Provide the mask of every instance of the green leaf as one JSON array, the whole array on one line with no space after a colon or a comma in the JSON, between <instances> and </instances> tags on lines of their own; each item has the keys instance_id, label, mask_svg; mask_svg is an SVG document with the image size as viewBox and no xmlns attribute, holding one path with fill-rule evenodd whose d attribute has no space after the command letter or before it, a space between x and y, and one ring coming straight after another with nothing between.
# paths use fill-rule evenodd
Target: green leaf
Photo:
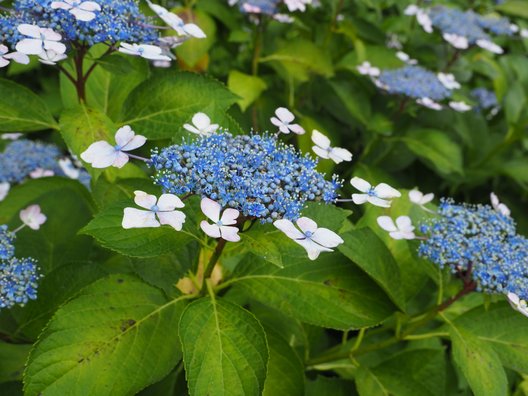
<instances>
[{"instance_id":1,"label":"green leaf","mask_svg":"<svg viewBox=\"0 0 528 396\"><path fill-rule=\"evenodd\" d=\"M469 384L475 396L505 396L508 394L507 389L507 380L506 375L499 358L493 347L481 341L475 336L469 332L457 326L451 322L450 333L453 351L453 357L455 362L461 370Z\"/></svg>"},{"instance_id":2,"label":"green leaf","mask_svg":"<svg viewBox=\"0 0 528 396\"><path fill-rule=\"evenodd\" d=\"M441 349L413 349L396 354L375 367L371 368L360 366L356 377L359 396L373 396L384 395L403 396L443 396L446 383L445 373L446 369L445 352Z\"/></svg>"},{"instance_id":3,"label":"green leaf","mask_svg":"<svg viewBox=\"0 0 528 396\"><path fill-rule=\"evenodd\" d=\"M163 378L176 364L182 356L178 337L175 330L184 307L186 297L170 300L159 290L144 283L133 277L118 275L112 275L87 287L76 297L58 310L32 351L24 374L26 395L60 395L77 394L81 388L86 393L100 396L134 394L143 388Z\"/></svg>"},{"instance_id":4,"label":"green leaf","mask_svg":"<svg viewBox=\"0 0 528 396\"><path fill-rule=\"evenodd\" d=\"M153 257L164 254L183 246L193 240L191 236L184 230L179 232L168 226L164 226L156 228L123 229L122 225L123 213L125 207L134 207L134 203L131 199L130 201L121 201L113 204L104 209L87 225L81 231L81 233L92 236L104 247L110 249L127 256L144 258Z\"/></svg>"},{"instance_id":5,"label":"green leaf","mask_svg":"<svg viewBox=\"0 0 528 396\"><path fill-rule=\"evenodd\" d=\"M351 231L340 235L344 239L344 243L338 247L339 251L349 258L373 278L376 283L382 288L398 307L404 310L405 304L405 298L401 286L401 281L400 270L391 253L386 246L369 227Z\"/></svg>"},{"instance_id":6,"label":"green leaf","mask_svg":"<svg viewBox=\"0 0 528 396\"><path fill-rule=\"evenodd\" d=\"M193 10L189 9L184 9L185 17L189 19L189 22L195 23L203 30L207 37L198 39L192 37L176 49L177 58L181 60L189 67L192 68L196 66L198 62L204 58L215 42L216 36L216 25L214 19L207 14L197 9Z\"/></svg>"},{"instance_id":7,"label":"green leaf","mask_svg":"<svg viewBox=\"0 0 528 396\"><path fill-rule=\"evenodd\" d=\"M280 310L285 314L310 324L336 329L345 330L376 325L393 313L394 306L385 294L360 270L338 254L324 254L315 263L308 260L293 260L283 269L272 266L251 255L236 267L236 276L230 283L237 285L248 295L264 304Z\"/></svg>"},{"instance_id":8,"label":"green leaf","mask_svg":"<svg viewBox=\"0 0 528 396\"><path fill-rule=\"evenodd\" d=\"M351 396L356 394L350 391L355 388L354 382L344 380L340 378L332 378L320 375L314 380L308 380L306 384L306 389L305 396Z\"/></svg>"},{"instance_id":9,"label":"green leaf","mask_svg":"<svg viewBox=\"0 0 528 396\"><path fill-rule=\"evenodd\" d=\"M436 169L438 173L442 175L454 173L463 174L463 161L461 147L451 140L444 132L431 129L423 129L419 130L413 130L408 132L406 137L400 138L414 154L423 159L426 163L431 165Z\"/></svg>"},{"instance_id":10,"label":"green leaf","mask_svg":"<svg viewBox=\"0 0 528 396\"><path fill-rule=\"evenodd\" d=\"M271 229L271 231L265 232L265 227L261 226L262 227L256 227L242 234L241 246L245 247L250 252L260 257L281 268L283 267L282 258L279 248L273 237L270 237L270 233L276 233L276 229Z\"/></svg>"},{"instance_id":11,"label":"green leaf","mask_svg":"<svg viewBox=\"0 0 528 396\"><path fill-rule=\"evenodd\" d=\"M241 98L237 102L243 112L256 100L259 98L263 91L267 90L267 84L259 77L246 74L233 70L229 74L227 84L230 90Z\"/></svg>"},{"instance_id":12,"label":"green leaf","mask_svg":"<svg viewBox=\"0 0 528 396\"><path fill-rule=\"evenodd\" d=\"M498 10L516 17L528 18L528 10L526 6L526 2L523 0L510 0L506 2L495 7Z\"/></svg>"},{"instance_id":13,"label":"green leaf","mask_svg":"<svg viewBox=\"0 0 528 396\"><path fill-rule=\"evenodd\" d=\"M506 94L504 98L504 106L507 120L509 124L516 124L519 120L523 111L526 107L526 102L527 100L524 88L521 84L513 84Z\"/></svg>"},{"instance_id":14,"label":"green leaf","mask_svg":"<svg viewBox=\"0 0 528 396\"><path fill-rule=\"evenodd\" d=\"M263 390L268 360L268 351L265 333L262 327L253 315L239 306L225 301L203 298L189 305L183 313L179 325L179 330L183 351L183 355L190 396L209 395L260 395Z\"/></svg>"},{"instance_id":15,"label":"green leaf","mask_svg":"<svg viewBox=\"0 0 528 396\"><path fill-rule=\"evenodd\" d=\"M0 341L0 383L2 383L21 380L24 366L32 346L28 344L12 344ZM0 392L1 394L1 387Z\"/></svg>"},{"instance_id":16,"label":"green leaf","mask_svg":"<svg viewBox=\"0 0 528 396\"><path fill-rule=\"evenodd\" d=\"M364 125L368 125L370 120L370 115L371 111L370 102L368 98L363 91L356 86L353 82L349 81L340 80L338 81L330 81L329 84L334 93L340 100L349 115Z\"/></svg>"},{"instance_id":17,"label":"green leaf","mask_svg":"<svg viewBox=\"0 0 528 396\"><path fill-rule=\"evenodd\" d=\"M131 57L127 57L118 53L115 54L106 55L94 61L99 65L105 70L111 73L116 74L120 74L129 73L135 69L129 60Z\"/></svg>"},{"instance_id":18,"label":"green leaf","mask_svg":"<svg viewBox=\"0 0 528 396\"><path fill-rule=\"evenodd\" d=\"M198 112L203 112L211 116L212 122L216 122L237 99L224 85L217 81L207 77L187 72L168 72L153 77L141 84L131 92L124 105L124 116L121 125L130 124L139 133L151 139L176 138L180 136L188 136L187 132L183 132L182 128L183 124L189 122L194 114Z\"/></svg>"},{"instance_id":19,"label":"green leaf","mask_svg":"<svg viewBox=\"0 0 528 396\"><path fill-rule=\"evenodd\" d=\"M27 132L44 130L49 129L59 129L56 122L43 100L29 89L23 86L6 79L0 79L0 132Z\"/></svg>"}]
</instances>

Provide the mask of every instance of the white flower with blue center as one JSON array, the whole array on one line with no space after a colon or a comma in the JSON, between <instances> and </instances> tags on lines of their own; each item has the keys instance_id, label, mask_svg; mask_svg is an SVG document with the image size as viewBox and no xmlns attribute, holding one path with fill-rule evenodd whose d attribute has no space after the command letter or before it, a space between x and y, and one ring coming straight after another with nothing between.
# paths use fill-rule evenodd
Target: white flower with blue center
<instances>
[{"instance_id":1,"label":"white flower with blue center","mask_svg":"<svg viewBox=\"0 0 528 396\"><path fill-rule=\"evenodd\" d=\"M376 186L372 186L370 183L359 177L355 177L350 180L353 187L362 192L361 194L356 193L352 195L352 201L356 204L363 204L368 202L376 206L387 208L391 206L391 200L395 198L401 197L401 193L392 187L385 183L381 183Z\"/></svg>"},{"instance_id":2,"label":"white flower with blue center","mask_svg":"<svg viewBox=\"0 0 528 396\"><path fill-rule=\"evenodd\" d=\"M526 301L519 298L519 296L514 293L508 291L507 296L508 300L510 304L514 309L523 314L523 315L528 317L528 305Z\"/></svg>"},{"instance_id":3,"label":"white flower with blue center","mask_svg":"<svg viewBox=\"0 0 528 396\"><path fill-rule=\"evenodd\" d=\"M42 213L39 205L32 205L27 208L21 211L19 215L21 220L25 225L34 230L40 229L41 225L47 221L47 217Z\"/></svg>"},{"instance_id":4,"label":"white flower with blue center","mask_svg":"<svg viewBox=\"0 0 528 396\"><path fill-rule=\"evenodd\" d=\"M511 212L509 208L504 204L500 202L498 196L494 193L493 192L490 194L490 198L492 206L496 211L504 215L505 216L510 216Z\"/></svg>"},{"instance_id":5,"label":"white flower with blue center","mask_svg":"<svg viewBox=\"0 0 528 396\"><path fill-rule=\"evenodd\" d=\"M47 50L38 55L39 57L39 62L43 64L50 65L55 65L56 63L61 61L67 59L67 55L65 54L60 54L56 52L53 50Z\"/></svg>"},{"instance_id":6,"label":"white flower with blue center","mask_svg":"<svg viewBox=\"0 0 528 396\"><path fill-rule=\"evenodd\" d=\"M43 51L52 50L58 54L62 54L66 52L66 46L60 42L62 38L61 34L58 33L49 28L41 28L37 25L21 24L17 28L18 32L30 38L23 39L16 44L16 49L17 51L27 55L40 55Z\"/></svg>"},{"instance_id":7,"label":"white flower with blue center","mask_svg":"<svg viewBox=\"0 0 528 396\"><path fill-rule=\"evenodd\" d=\"M74 16L77 20L87 22L91 21L96 18L96 11L101 11L101 8L99 4L93 1L66 0L61 1L55 1L51 3L51 9L61 9L66 10Z\"/></svg>"},{"instance_id":8,"label":"white flower with blue center","mask_svg":"<svg viewBox=\"0 0 528 396\"><path fill-rule=\"evenodd\" d=\"M324 159L330 159L338 164L344 161L352 161L352 153L344 148L336 147L331 147L331 142L329 138L317 130L313 130L312 135L312 140L315 145L311 148L318 156Z\"/></svg>"},{"instance_id":9,"label":"white flower with blue center","mask_svg":"<svg viewBox=\"0 0 528 396\"><path fill-rule=\"evenodd\" d=\"M8 47L0 44L0 68L6 67L10 64L12 60L20 64L28 64L30 61L29 57L25 54L18 52L7 53L9 52Z\"/></svg>"},{"instance_id":10,"label":"white flower with blue center","mask_svg":"<svg viewBox=\"0 0 528 396\"><path fill-rule=\"evenodd\" d=\"M295 242L303 247L307 251L309 259L313 260L317 259L321 252L332 252L333 249L344 242L342 238L334 232L326 228L319 228L316 222L306 217L301 217L296 222L298 229L290 220L284 219L276 220L273 225L284 233Z\"/></svg>"},{"instance_id":11,"label":"white flower with blue center","mask_svg":"<svg viewBox=\"0 0 528 396\"><path fill-rule=\"evenodd\" d=\"M184 124L183 128L188 131L205 137L210 136L219 128L219 124L211 124L211 119L205 114L200 112L195 114L192 118L192 124Z\"/></svg>"},{"instance_id":12,"label":"white flower with blue center","mask_svg":"<svg viewBox=\"0 0 528 396\"><path fill-rule=\"evenodd\" d=\"M423 206L431 202L434 198L434 194L432 193L425 194L417 189L414 189L408 192L409 199L412 203L417 205L419 206Z\"/></svg>"},{"instance_id":13,"label":"white flower with blue center","mask_svg":"<svg viewBox=\"0 0 528 396\"><path fill-rule=\"evenodd\" d=\"M271 117L270 121L271 121L273 125L279 127L279 133L289 134L291 132L295 133L300 135L305 133L305 130L298 124L292 124L295 118L292 112L285 108L279 106L275 112L276 117Z\"/></svg>"},{"instance_id":14,"label":"white flower with blue center","mask_svg":"<svg viewBox=\"0 0 528 396\"><path fill-rule=\"evenodd\" d=\"M238 235L239 229L235 226L240 213L238 210L232 208L228 208L221 212L222 208L220 204L208 198L203 198L201 202L201 209L207 218L211 220L213 224L203 220L200 224L201 229L209 236L213 238L221 238L227 241L234 242L240 241L240 236Z\"/></svg>"},{"instance_id":15,"label":"white flower with blue center","mask_svg":"<svg viewBox=\"0 0 528 396\"><path fill-rule=\"evenodd\" d=\"M144 44L131 44L123 42L120 45L119 52L129 55L135 56L139 56L146 59L150 60L161 61L171 61L170 57L164 54L163 48L154 45Z\"/></svg>"},{"instance_id":16,"label":"white flower with blue center","mask_svg":"<svg viewBox=\"0 0 528 396\"><path fill-rule=\"evenodd\" d=\"M182 212L175 209L179 208L183 208L185 205L178 196L171 194L162 194L159 199L155 196L142 191L135 191L135 203L146 210L137 209L128 207L124 209L124 216L122 222L123 229L140 228L156 228L162 225L168 225L180 232L187 216Z\"/></svg>"},{"instance_id":17,"label":"white flower with blue center","mask_svg":"<svg viewBox=\"0 0 528 396\"><path fill-rule=\"evenodd\" d=\"M164 22L174 30L181 36L188 36L198 38L205 38L206 34L202 30L200 27L195 24L191 23L186 24L180 17L161 6L154 4L147 0L149 6Z\"/></svg>"},{"instance_id":18,"label":"white flower with blue center","mask_svg":"<svg viewBox=\"0 0 528 396\"><path fill-rule=\"evenodd\" d=\"M112 166L119 168L122 168L129 160L129 156L126 152L136 149L144 145L146 141L145 137L140 135L136 135L130 126L124 126L117 131L115 136L116 144L113 146L105 141L98 141L89 146L88 149L81 154L81 159L90 164L95 168L106 168Z\"/></svg>"},{"instance_id":19,"label":"white flower with blue center","mask_svg":"<svg viewBox=\"0 0 528 396\"><path fill-rule=\"evenodd\" d=\"M401 216L397 218L395 223L392 218L388 216L381 216L377 218L378 225L384 230L388 232L391 238L398 240L404 239L409 240L415 239L414 229L415 229L410 218L407 216Z\"/></svg>"}]
</instances>

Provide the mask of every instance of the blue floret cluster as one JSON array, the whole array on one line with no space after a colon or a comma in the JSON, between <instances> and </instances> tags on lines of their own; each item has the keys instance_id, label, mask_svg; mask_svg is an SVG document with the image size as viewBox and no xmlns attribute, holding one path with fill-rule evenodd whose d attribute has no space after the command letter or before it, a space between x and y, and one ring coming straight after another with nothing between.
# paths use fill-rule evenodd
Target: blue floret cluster
<instances>
[{"instance_id":1,"label":"blue floret cluster","mask_svg":"<svg viewBox=\"0 0 528 396\"><path fill-rule=\"evenodd\" d=\"M470 10L466 11L440 6L429 9L428 14L434 27L438 28L443 33L455 34L466 37L469 43L473 44L478 40L491 40L488 32L499 35L512 35L511 23L507 18L491 17L484 17Z\"/></svg>"},{"instance_id":2,"label":"blue floret cluster","mask_svg":"<svg viewBox=\"0 0 528 396\"><path fill-rule=\"evenodd\" d=\"M96 0L101 7L101 11L97 12L97 17L91 21L87 22L77 20L73 15L66 10L50 8L53 0L15 0L12 5L13 9L12 13L0 17L0 42L5 42L13 46L23 37L17 30L17 26L23 23L30 24L36 24L41 27L50 28L61 34L64 42L75 42L84 43L90 46L102 42L113 44L122 41L133 43L153 43L157 41L159 35L157 30L151 26L149 18L140 13L138 2L133 0Z\"/></svg>"},{"instance_id":3,"label":"blue floret cluster","mask_svg":"<svg viewBox=\"0 0 528 396\"><path fill-rule=\"evenodd\" d=\"M495 108L499 106L498 101L496 96L494 92L490 90L483 88L475 88L470 93L471 97L476 100L478 104L475 108L479 110L485 110Z\"/></svg>"},{"instance_id":4,"label":"blue floret cluster","mask_svg":"<svg viewBox=\"0 0 528 396\"><path fill-rule=\"evenodd\" d=\"M246 216L260 219L264 223L284 218L294 220L298 218L307 201L331 203L337 198L337 189L341 187L341 182L335 175L331 181L325 180L324 175L316 170L317 161L298 152L293 146L282 143L276 137L267 135L246 135L234 136L225 132L202 138L192 141L185 141L181 144L154 151L151 158L151 165L157 170L153 180L164 189L164 193L187 194L196 194L219 202L222 206L236 209Z\"/></svg>"},{"instance_id":5,"label":"blue floret cluster","mask_svg":"<svg viewBox=\"0 0 528 396\"><path fill-rule=\"evenodd\" d=\"M436 101L445 99L451 96L451 92L443 85L435 74L419 66L408 65L401 68L382 71L378 79L379 83L390 93L404 95L416 99L424 98L426 97Z\"/></svg>"},{"instance_id":6,"label":"blue floret cluster","mask_svg":"<svg viewBox=\"0 0 528 396\"><path fill-rule=\"evenodd\" d=\"M440 268L449 267L454 274L470 270L472 279L476 282L477 290L487 293L514 293L522 299L528 299L528 240L516 233L516 225L512 218L503 214L487 205L476 205L456 204L451 200L443 199L438 212L439 216L422 225L420 229L428 238L420 243L419 254L437 264Z\"/></svg>"},{"instance_id":7,"label":"blue floret cluster","mask_svg":"<svg viewBox=\"0 0 528 396\"><path fill-rule=\"evenodd\" d=\"M30 300L35 300L37 296L38 281L40 277L38 274L38 269L36 260L29 258L18 259L14 257L15 251L14 245L15 238L15 234L9 231L6 225L0 225L0 309L5 308L10 308L16 305L24 305Z\"/></svg>"}]
</instances>

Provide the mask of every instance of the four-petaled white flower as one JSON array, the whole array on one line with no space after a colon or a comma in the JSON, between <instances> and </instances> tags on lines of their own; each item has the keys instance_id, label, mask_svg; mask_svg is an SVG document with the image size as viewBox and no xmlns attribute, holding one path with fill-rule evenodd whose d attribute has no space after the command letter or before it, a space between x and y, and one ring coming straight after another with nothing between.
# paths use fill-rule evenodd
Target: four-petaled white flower
<instances>
[{"instance_id":1,"label":"four-petaled white flower","mask_svg":"<svg viewBox=\"0 0 528 396\"><path fill-rule=\"evenodd\" d=\"M48 170L41 168L37 168L29 174L31 179L37 179L46 177L50 177L54 176L54 172L52 170Z\"/></svg>"},{"instance_id":2,"label":"four-petaled white flower","mask_svg":"<svg viewBox=\"0 0 528 396\"><path fill-rule=\"evenodd\" d=\"M438 103L429 98L425 97L416 100L416 103L423 106L436 111L442 110L442 106Z\"/></svg>"},{"instance_id":3,"label":"four-petaled white flower","mask_svg":"<svg viewBox=\"0 0 528 396\"><path fill-rule=\"evenodd\" d=\"M295 118L292 112L285 108L279 106L275 112L276 117L272 117L270 120L274 126L278 126L281 133L288 134L292 132L300 135L305 133L305 130L298 124L291 124Z\"/></svg>"},{"instance_id":4,"label":"four-petaled white flower","mask_svg":"<svg viewBox=\"0 0 528 396\"><path fill-rule=\"evenodd\" d=\"M476 45L486 50L496 54L502 54L504 51L501 47L494 43L488 40L480 39L476 41Z\"/></svg>"},{"instance_id":5,"label":"four-petaled white flower","mask_svg":"<svg viewBox=\"0 0 528 396\"><path fill-rule=\"evenodd\" d=\"M61 169L65 175L69 178L74 179L78 179L80 175L80 170L76 168L72 161L68 158L62 158L64 159L59 159L58 163Z\"/></svg>"},{"instance_id":6,"label":"four-petaled white flower","mask_svg":"<svg viewBox=\"0 0 528 396\"><path fill-rule=\"evenodd\" d=\"M438 73L437 76L439 80L445 88L446 88L450 90L462 88L461 87L460 83L457 82L454 75L449 73Z\"/></svg>"},{"instance_id":7,"label":"four-petaled white flower","mask_svg":"<svg viewBox=\"0 0 528 396\"><path fill-rule=\"evenodd\" d=\"M0 201L2 201L5 199L9 192L10 188L11 187L9 183L5 182L1 183L0 184Z\"/></svg>"},{"instance_id":8,"label":"four-petaled white flower","mask_svg":"<svg viewBox=\"0 0 528 396\"><path fill-rule=\"evenodd\" d=\"M522 314L528 317L528 305L526 301L519 298L519 296L514 293L508 291L507 296L508 300L511 306L516 310Z\"/></svg>"},{"instance_id":9,"label":"four-petaled white flower","mask_svg":"<svg viewBox=\"0 0 528 396\"><path fill-rule=\"evenodd\" d=\"M27 64L31 61L27 55L20 52L16 52L8 53L9 51L8 47L4 45L0 44L0 69L10 64L12 60L18 63L23 64Z\"/></svg>"},{"instance_id":10,"label":"four-petaled white flower","mask_svg":"<svg viewBox=\"0 0 528 396\"><path fill-rule=\"evenodd\" d=\"M48 65L55 65L56 63L61 61L67 59L67 55L65 54L60 54L56 52L53 50L46 50L48 51L44 51L38 55L39 57L39 62Z\"/></svg>"},{"instance_id":11,"label":"four-petaled white flower","mask_svg":"<svg viewBox=\"0 0 528 396\"><path fill-rule=\"evenodd\" d=\"M395 223L390 216L381 216L377 218L377 222L380 227L389 233L390 237L396 240L406 239L409 240L415 239L414 229L415 229L410 218L407 216L401 216L396 219Z\"/></svg>"},{"instance_id":12,"label":"four-petaled white flower","mask_svg":"<svg viewBox=\"0 0 528 396\"><path fill-rule=\"evenodd\" d=\"M462 101L451 101L450 100L449 105L453 110L460 112L466 112L472 109L472 107L464 102Z\"/></svg>"},{"instance_id":13,"label":"four-petaled white flower","mask_svg":"<svg viewBox=\"0 0 528 396\"><path fill-rule=\"evenodd\" d=\"M101 11L101 8L99 4L93 1L67 0L63 0L61 1L53 1L51 4L51 8L56 9L61 9L69 11L78 20L87 22L93 20L96 16L95 11Z\"/></svg>"},{"instance_id":14,"label":"four-petaled white flower","mask_svg":"<svg viewBox=\"0 0 528 396\"><path fill-rule=\"evenodd\" d=\"M197 38L205 38L206 34L202 30L200 27L195 24L191 23L185 24L183 20L179 16L169 11L165 8L156 4L154 4L147 0L149 6L163 21L180 35L183 36L189 36Z\"/></svg>"},{"instance_id":15,"label":"four-petaled white flower","mask_svg":"<svg viewBox=\"0 0 528 396\"><path fill-rule=\"evenodd\" d=\"M459 35L451 33L444 33L443 36L444 40L448 42L450 44L455 48L460 49L466 49L469 47L469 43L468 39L464 36Z\"/></svg>"},{"instance_id":16,"label":"four-petaled white flower","mask_svg":"<svg viewBox=\"0 0 528 396\"><path fill-rule=\"evenodd\" d=\"M302 11L303 13L306 9L306 5L311 4L312 0L283 0L286 5L289 11L292 12L298 10Z\"/></svg>"},{"instance_id":17,"label":"four-petaled white flower","mask_svg":"<svg viewBox=\"0 0 528 396\"><path fill-rule=\"evenodd\" d=\"M188 131L206 137L212 135L219 128L219 124L211 124L211 119L205 114L200 112L195 114L192 118L192 124L194 125L188 124L184 124L183 127Z\"/></svg>"},{"instance_id":18,"label":"four-petaled white flower","mask_svg":"<svg viewBox=\"0 0 528 396\"><path fill-rule=\"evenodd\" d=\"M27 208L21 211L19 215L22 222L31 229L36 230L40 229L40 226L46 222L47 218L41 211L40 205L32 205Z\"/></svg>"},{"instance_id":19,"label":"four-petaled white flower","mask_svg":"<svg viewBox=\"0 0 528 396\"><path fill-rule=\"evenodd\" d=\"M336 247L344 242L342 238L334 232L325 228L318 228L317 223L314 221L306 217L301 217L295 222L299 228L299 230L290 220L284 219L274 221L274 226L283 232L295 242L303 247L307 251L309 259L313 260L317 259L320 253L325 251L330 253Z\"/></svg>"},{"instance_id":20,"label":"four-petaled white flower","mask_svg":"<svg viewBox=\"0 0 528 396\"><path fill-rule=\"evenodd\" d=\"M170 57L164 54L163 48L154 45L144 44L131 44L123 42L120 45L119 52L129 55L138 56L151 60L171 61Z\"/></svg>"},{"instance_id":21,"label":"four-petaled white flower","mask_svg":"<svg viewBox=\"0 0 528 396\"><path fill-rule=\"evenodd\" d=\"M409 190L408 197L409 195L409 200L413 203L420 206L423 206L430 202L434 199L434 194L432 193L424 194L420 191L418 189L414 189L410 191Z\"/></svg>"},{"instance_id":22,"label":"four-petaled white flower","mask_svg":"<svg viewBox=\"0 0 528 396\"><path fill-rule=\"evenodd\" d=\"M355 204L362 204L368 202L374 205L387 208L391 206L391 199L401 197L401 193L392 187L385 183L381 183L374 187L365 180L358 177L354 177L350 181L353 187L362 192L362 194L352 194L352 199Z\"/></svg>"},{"instance_id":23,"label":"four-petaled white flower","mask_svg":"<svg viewBox=\"0 0 528 396\"><path fill-rule=\"evenodd\" d=\"M419 62L415 59L412 59L408 54L402 51L398 51L396 54L397 58L409 65L415 65Z\"/></svg>"},{"instance_id":24,"label":"four-petaled white flower","mask_svg":"<svg viewBox=\"0 0 528 396\"><path fill-rule=\"evenodd\" d=\"M17 27L18 31L29 38L23 39L16 44L16 50L27 55L40 55L43 51L52 50L58 54L62 54L66 52L66 46L60 42L63 36L49 28L40 28L38 25L22 24Z\"/></svg>"},{"instance_id":25,"label":"four-petaled white flower","mask_svg":"<svg viewBox=\"0 0 528 396\"><path fill-rule=\"evenodd\" d=\"M121 128L116 132L115 137L116 145L114 146L105 141L99 141L92 144L81 155L81 159L90 164L95 168L106 168L112 166L119 168L122 168L129 160L129 156L124 152L127 152L138 148L144 145L146 141L146 137L139 135L135 135L134 131L128 125Z\"/></svg>"},{"instance_id":26,"label":"four-petaled white flower","mask_svg":"<svg viewBox=\"0 0 528 396\"><path fill-rule=\"evenodd\" d=\"M490 198L492 206L496 211L504 215L505 216L510 216L511 212L509 208L504 204L499 201L498 196L494 193L493 192L490 194Z\"/></svg>"},{"instance_id":27,"label":"four-petaled white flower","mask_svg":"<svg viewBox=\"0 0 528 396\"><path fill-rule=\"evenodd\" d=\"M373 77L378 77L380 74L380 69L371 65L370 62L366 61L356 67L359 73L363 75L367 75Z\"/></svg>"},{"instance_id":28,"label":"four-petaled white flower","mask_svg":"<svg viewBox=\"0 0 528 396\"><path fill-rule=\"evenodd\" d=\"M336 163L340 163L344 161L352 161L352 153L344 148L336 147L331 147L331 143L329 138L317 130L313 130L312 135L312 141L316 144L312 148L315 153L320 157L326 159L331 159Z\"/></svg>"},{"instance_id":29,"label":"four-petaled white flower","mask_svg":"<svg viewBox=\"0 0 528 396\"><path fill-rule=\"evenodd\" d=\"M201 229L209 236L213 238L221 238L227 241L234 242L240 241L240 236L238 235L239 229L235 225L240 214L238 210L231 208L225 209L221 215L222 208L220 204L208 198L203 198L201 201L201 210L214 224L210 224L207 220L203 220L200 224Z\"/></svg>"},{"instance_id":30,"label":"four-petaled white flower","mask_svg":"<svg viewBox=\"0 0 528 396\"><path fill-rule=\"evenodd\" d=\"M135 191L135 196L134 200L136 204L146 210L137 209L128 207L124 209L124 216L122 222L123 229L140 228L156 228L162 225L168 225L180 232L187 216L182 212L175 209L179 208L183 208L185 205L178 196L171 194L162 194L159 199L155 196L142 191Z\"/></svg>"}]
</instances>

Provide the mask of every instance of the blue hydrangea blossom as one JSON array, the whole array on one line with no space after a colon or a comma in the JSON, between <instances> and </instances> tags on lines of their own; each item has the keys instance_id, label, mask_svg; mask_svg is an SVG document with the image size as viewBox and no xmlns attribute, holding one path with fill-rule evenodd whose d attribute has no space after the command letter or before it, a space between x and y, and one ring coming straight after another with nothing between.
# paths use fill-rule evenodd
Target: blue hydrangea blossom
<instances>
[{"instance_id":1,"label":"blue hydrangea blossom","mask_svg":"<svg viewBox=\"0 0 528 396\"><path fill-rule=\"evenodd\" d=\"M35 300L37 296L38 281L39 279L37 263L34 259L29 258L19 259L13 257L8 260L0 260L0 309L5 308L11 308L17 305L23 306L31 300Z\"/></svg>"},{"instance_id":2,"label":"blue hydrangea blossom","mask_svg":"<svg viewBox=\"0 0 528 396\"><path fill-rule=\"evenodd\" d=\"M0 260L6 260L11 259L14 255L14 251L15 251L13 243L14 243L16 237L15 234L9 231L6 225L0 225Z\"/></svg>"}]
</instances>

